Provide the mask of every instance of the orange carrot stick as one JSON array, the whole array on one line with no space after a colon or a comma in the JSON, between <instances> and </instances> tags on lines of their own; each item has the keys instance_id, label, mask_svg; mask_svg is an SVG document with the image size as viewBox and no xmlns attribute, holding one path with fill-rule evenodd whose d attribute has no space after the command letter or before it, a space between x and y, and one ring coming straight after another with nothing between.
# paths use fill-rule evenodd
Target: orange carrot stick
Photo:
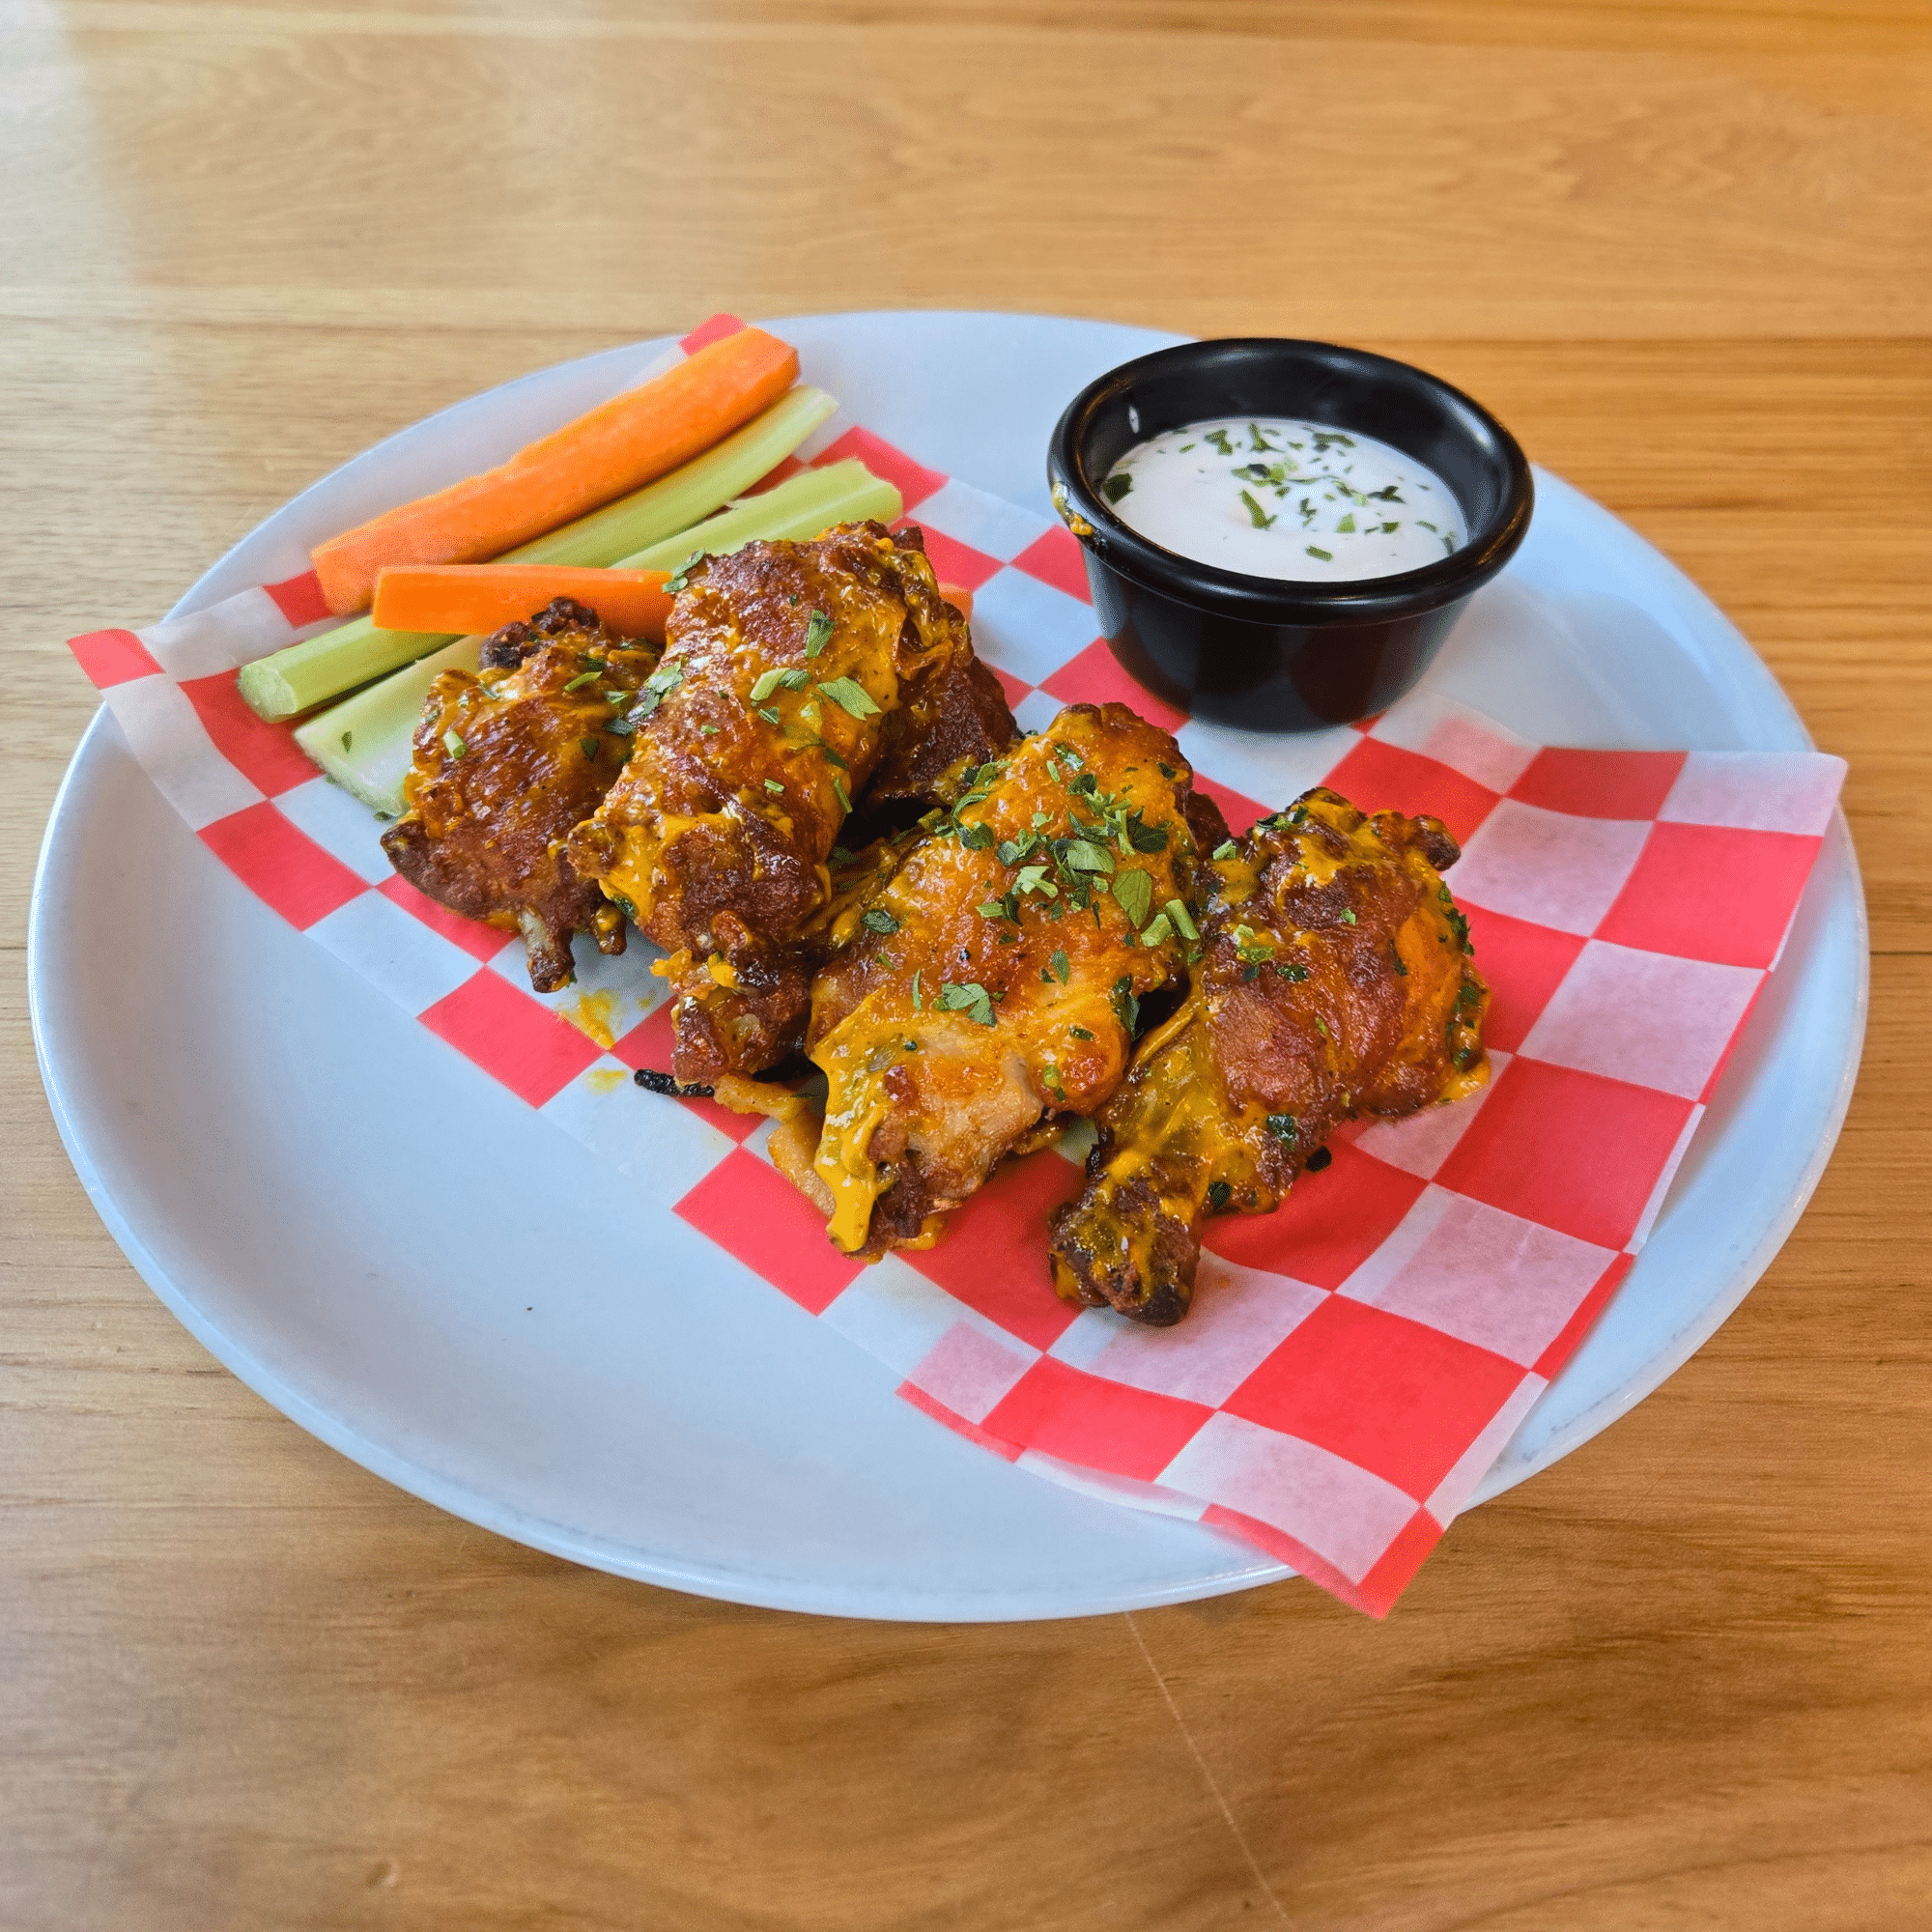
<instances>
[{"instance_id":1,"label":"orange carrot stick","mask_svg":"<svg viewBox=\"0 0 1932 1932\"><path fill-rule=\"evenodd\" d=\"M377 629L463 636L487 634L511 621L530 619L556 597L569 597L594 610L613 634L662 642L673 599L664 590L668 572L530 564L385 566L378 577L372 617Z\"/></svg>"},{"instance_id":2,"label":"orange carrot stick","mask_svg":"<svg viewBox=\"0 0 1932 1932\"><path fill-rule=\"evenodd\" d=\"M748 327L704 347L662 376L605 404L520 451L505 464L390 511L322 544L311 554L329 611L347 616L369 606L379 571L385 565L463 563L495 556L640 486L692 459L777 401L798 375L796 351L762 330Z\"/></svg>"},{"instance_id":3,"label":"orange carrot stick","mask_svg":"<svg viewBox=\"0 0 1932 1932\"><path fill-rule=\"evenodd\" d=\"M972 615L973 602L972 592L960 586L941 582L938 586L940 595L960 611L961 615L970 621Z\"/></svg>"}]
</instances>

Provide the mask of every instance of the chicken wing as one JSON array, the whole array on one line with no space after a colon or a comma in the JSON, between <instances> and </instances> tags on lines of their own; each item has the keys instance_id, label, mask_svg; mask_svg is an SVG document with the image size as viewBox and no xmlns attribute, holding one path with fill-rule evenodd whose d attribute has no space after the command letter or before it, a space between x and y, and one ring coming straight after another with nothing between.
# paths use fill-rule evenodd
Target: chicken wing
<instances>
[{"instance_id":1,"label":"chicken wing","mask_svg":"<svg viewBox=\"0 0 1932 1932\"><path fill-rule=\"evenodd\" d=\"M936 1239L943 1215L980 1186L1001 1156L1028 1146L1060 1116L1090 1114L1105 1102L1125 1073L1141 998L1183 980L1197 930L1187 905L1200 861L1188 816L1193 773L1170 737L1119 705L1067 707L1045 732L978 769L953 809L922 821L920 838L874 852L871 871L853 887L832 940L844 943L814 981L809 1053L828 1078L825 1122L811 1172L800 1178L829 1214L831 1238L843 1250L870 1255Z\"/></svg>"},{"instance_id":2,"label":"chicken wing","mask_svg":"<svg viewBox=\"0 0 1932 1932\"><path fill-rule=\"evenodd\" d=\"M446 669L433 682L414 736L412 767L405 779L406 813L383 836L383 846L398 871L430 897L459 913L524 933L532 986L547 992L568 984L573 975L572 934L588 930L607 954L624 951L623 918L591 882L578 875L560 845L572 827L593 811L621 770L629 749L625 720L658 665L657 646L609 635L594 611L572 600L558 598L528 623L508 624L484 642L478 673Z\"/></svg>"},{"instance_id":3,"label":"chicken wing","mask_svg":"<svg viewBox=\"0 0 1932 1932\"><path fill-rule=\"evenodd\" d=\"M941 598L916 528L893 535L876 524L841 527L810 542L762 542L692 565L668 623L660 705L639 726L630 761L596 811L571 832L564 850L577 875L592 881L670 956L657 968L672 984L675 1078L689 1085L766 1068L797 1049L810 1002L809 966L798 938L833 895L827 861L854 801L879 766L894 715L918 703L923 687L972 660L965 620Z\"/></svg>"},{"instance_id":4,"label":"chicken wing","mask_svg":"<svg viewBox=\"0 0 1932 1932\"><path fill-rule=\"evenodd\" d=\"M999 681L988 666L971 655L922 680L909 701L889 720L880 763L859 803L859 817L882 831L899 829L934 806L950 807L963 792L970 774L1012 746L1019 734Z\"/></svg>"},{"instance_id":5,"label":"chicken wing","mask_svg":"<svg viewBox=\"0 0 1932 1932\"><path fill-rule=\"evenodd\" d=\"M1479 1032L1489 993L1472 961L1466 923L1439 877L1459 852L1440 821L1383 812L1369 818L1335 793L1319 788L1215 853L1200 959L1185 1002L1142 1043L1125 1083L1101 1117L1083 1193L1054 1215L1050 1246L1052 1276L1060 1295L1161 1326L1179 1321L1191 1303L1203 1219L1215 1213L1270 1211L1340 1122L1358 1115L1398 1116L1473 1092L1489 1075Z\"/></svg>"}]
</instances>

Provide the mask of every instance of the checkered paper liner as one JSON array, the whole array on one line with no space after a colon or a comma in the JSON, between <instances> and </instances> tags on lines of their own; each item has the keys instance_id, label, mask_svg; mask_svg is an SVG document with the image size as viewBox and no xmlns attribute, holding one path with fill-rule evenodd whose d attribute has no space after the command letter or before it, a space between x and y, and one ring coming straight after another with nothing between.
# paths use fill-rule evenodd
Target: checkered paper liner
<instances>
[{"instance_id":1,"label":"checkered paper liner","mask_svg":"<svg viewBox=\"0 0 1932 1932\"><path fill-rule=\"evenodd\" d=\"M835 426L813 463L857 455L899 487L940 579L974 592L974 637L1026 728L1043 727L1065 702L1121 699L1171 731L1236 831L1320 781L1368 809L1435 813L1464 845L1451 880L1494 995L1487 1029L1494 1077L1476 1098L1398 1122L1351 1123L1278 1213L1210 1223L1195 1309L1180 1327L1157 1332L1056 1299L1046 1276L1045 1216L1074 1192L1090 1127L997 1173L934 1247L866 1265L840 1253L766 1154L769 1122L638 1092L631 1071L669 1063L668 1004L642 941L617 960L587 953L572 989L532 993L521 941L435 905L390 870L368 810L318 774L284 727L262 723L237 695L234 670L327 621L312 576L248 590L185 619L72 639L71 647L163 796L247 888L535 1111L635 1179L630 1207L639 1236L670 1215L890 1366L910 1403L1003 1458L1109 1500L1203 1521L1266 1549L1356 1607L1384 1614L1615 1291L1648 1233L1747 1013L1776 960L1843 781L1843 761L1821 755L1543 749L1423 686L1372 724L1286 739L1192 720L1136 685L1096 637L1079 547L1064 528L921 465L861 428ZM714 317L682 349L741 325Z\"/></svg>"}]
</instances>

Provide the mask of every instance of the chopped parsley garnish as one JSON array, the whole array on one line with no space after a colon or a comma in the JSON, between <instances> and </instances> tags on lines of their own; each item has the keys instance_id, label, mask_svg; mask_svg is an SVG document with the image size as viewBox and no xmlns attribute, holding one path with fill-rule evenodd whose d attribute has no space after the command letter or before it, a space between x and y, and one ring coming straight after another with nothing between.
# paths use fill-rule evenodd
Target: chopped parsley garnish
<instances>
[{"instance_id":1,"label":"chopped parsley garnish","mask_svg":"<svg viewBox=\"0 0 1932 1932\"><path fill-rule=\"evenodd\" d=\"M1103 493L1110 502L1117 503L1132 489L1132 476L1124 472L1117 472L1106 479L1102 486Z\"/></svg>"},{"instance_id":2,"label":"chopped parsley garnish","mask_svg":"<svg viewBox=\"0 0 1932 1932\"><path fill-rule=\"evenodd\" d=\"M1332 553L1312 544L1305 547L1306 554L1321 560L1327 561L1332 560Z\"/></svg>"},{"instance_id":3,"label":"chopped parsley garnish","mask_svg":"<svg viewBox=\"0 0 1932 1932\"><path fill-rule=\"evenodd\" d=\"M757 716L772 725L778 725L781 724L781 715L775 707L767 706L759 706L757 710Z\"/></svg>"},{"instance_id":4,"label":"chopped parsley garnish","mask_svg":"<svg viewBox=\"0 0 1932 1932\"><path fill-rule=\"evenodd\" d=\"M1076 873L1110 874L1115 870L1114 857L1103 847L1086 838L1070 838L1064 841L1055 841L1056 856L1064 868ZM991 842L989 833L986 842Z\"/></svg>"},{"instance_id":5,"label":"chopped parsley garnish","mask_svg":"<svg viewBox=\"0 0 1932 1932\"><path fill-rule=\"evenodd\" d=\"M836 632L836 626L828 614L821 610L814 609L809 615L805 642L805 653L808 658L814 658L821 653Z\"/></svg>"},{"instance_id":6,"label":"chopped parsley garnish","mask_svg":"<svg viewBox=\"0 0 1932 1932\"><path fill-rule=\"evenodd\" d=\"M755 705L761 704L778 691L802 689L810 680L808 674L801 667L774 667L761 673L753 686L750 695L751 702Z\"/></svg>"},{"instance_id":7,"label":"chopped parsley garnish","mask_svg":"<svg viewBox=\"0 0 1932 1932\"><path fill-rule=\"evenodd\" d=\"M1249 490L1243 488L1239 494L1250 517L1252 526L1258 529L1269 528L1278 518L1264 511Z\"/></svg>"},{"instance_id":8,"label":"chopped parsley garnish","mask_svg":"<svg viewBox=\"0 0 1932 1932\"><path fill-rule=\"evenodd\" d=\"M1352 511L1343 516L1336 525L1335 528L1337 533L1355 533L1356 527L1354 517Z\"/></svg>"},{"instance_id":9,"label":"chopped parsley garnish","mask_svg":"<svg viewBox=\"0 0 1932 1932\"><path fill-rule=\"evenodd\" d=\"M1226 431L1218 428L1205 433L1204 440L1213 444L1222 456L1231 456L1235 453Z\"/></svg>"},{"instance_id":10,"label":"chopped parsley garnish","mask_svg":"<svg viewBox=\"0 0 1932 1932\"><path fill-rule=\"evenodd\" d=\"M1201 935L1185 904L1177 897L1166 902L1164 909L1176 931L1187 942L1198 941Z\"/></svg>"},{"instance_id":11,"label":"chopped parsley garnish","mask_svg":"<svg viewBox=\"0 0 1932 1932\"><path fill-rule=\"evenodd\" d=\"M1352 908L1345 907L1338 913L1339 922L1352 925L1358 923L1357 917Z\"/></svg>"},{"instance_id":12,"label":"chopped parsley garnish","mask_svg":"<svg viewBox=\"0 0 1932 1932\"><path fill-rule=\"evenodd\" d=\"M1265 1123L1267 1131L1286 1146L1293 1147L1297 1136L1297 1122L1293 1115L1283 1113L1267 1115Z\"/></svg>"},{"instance_id":13,"label":"chopped parsley garnish","mask_svg":"<svg viewBox=\"0 0 1932 1932\"><path fill-rule=\"evenodd\" d=\"M353 742L353 731L346 730L341 733L340 741L342 749L347 752L351 749Z\"/></svg>"},{"instance_id":14,"label":"chopped parsley garnish","mask_svg":"<svg viewBox=\"0 0 1932 1932\"><path fill-rule=\"evenodd\" d=\"M1110 994L1110 1005L1124 1030L1132 1037L1138 1026L1139 1005L1132 989L1131 976L1122 976L1116 982Z\"/></svg>"},{"instance_id":15,"label":"chopped parsley garnish","mask_svg":"<svg viewBox=\"0 0 1932 1932\"><path fill-rule=\"evenodd\" d=\"M580 746L586 759L594 761L598 754L600 740L594 736L586 736L579 740Z\"/></svg>"},{"instance_id":16,"label":"chopped parsley garnish","mask_svg":"<svg viewBox=\"0 0 1932 1932\"><path fill-rule=\"evenodd\" d=\"M952 983L945 982L934 1000L936 1009L965 1012L972 1020L989 1029L996 1025L991 996L983 985L978 982Z\"/></svg>"},{"instance_id":17,"label":"chopped parsley garnish","mask_svg":"<svg viewBox=\"0 0 1932 1932\"><path fill-rule=\"evenodd\" d=\"M852 812L853 808L845 787L841 781L836 778L833 781L833 790L842 810L848 815Z\"/></svg>"},{"instance_id":18,"label":"chopped parsley garnish","mask_svg":"<svg viewBox=\"0 0 1932 1932\"><path fill-rule=\"evenodd\" d=\"M1228 1183L1219 1179L1210 1181L1208 1191L1208 1199L1210 1210L1217 1213L1225 1210L1232 1196L1232 1189Z\"/></svg>"},{"instance_id":19,"label":"chopped parsley garnish","mask_svg":"<svg viewBox=\"0 0 1932 1932\"><path fill-rule=\"evenodd\" d=\"M900 923L891 911L883 907L872 907L863 915L863 924L872 932L888 935L895 933L900 929Z\"/></svg>"},{"instance_id":20,"label":"chopped parsley garnish","mask_svg":"<svg viewBox=\"0 0 1932 1932\"><path fill-rule=\"evenodd\" d=\"M566 683L561 689L567 694L596 681L601 674L601 667L581 672Z\"/></svg>"},{"instance_id":21,"label":"chopped parsley garnish","mask_svg":"<svg viewBox=\"0 0 1932 1932\"><path fill-rule=\"evenodd\" d=\"M1140 944L1150 949L1157 946L1172 937L1172 928L1168 914L1164 911L1155 915L1140 934Z\"/></svg>"},{"instance_id":22,"label":"chopped parsley garnish","mask_svg":"<svg viewBox=\"0 0 1932 1932\"><path fill-rule=\"evenodd\" d=\"M1068 1028L1070 1037L1086 1041L1092 1041L1094 1037L1090 1030L1074 1024Z\"/></svg>"},{"instance_id":23,"label":"chopped parsley garnish","mask_svg":"<svg viewBox=\"0 0 1932 1932\"><path fill-rule=\"evenodd\" d=\"M1064 949L1057 949L1051 956L1048 967L1056 980L1064 986L1068 983L1070 976L1070 964Z\"/></svg>"},{"instance_id":24,"label":"chopped parsley garnish","mask_svg":"<svg viewBox=\"0 0 1932 1932\"><path fill-rule=\"evenodd\" d=\"M843 676L817 684L817 689L856 719L862 720L878 714L880 708L867 691L853 679Z\"/></svg>"},{"instance_id":25,"label":"chopped parsley garnish","mask_svg":"<svg viewBox=\"0 0 1932 1932\"><path fill-rule=\"evenodd\" d=\"M1151 874L1143 870L1132 869L1121 873L1115 878L1113 895L1136 930L1146 924L1151 908L1153 884Z\"/></svg>"},{"instance_id":26,"label":"chopped parsley garnish","mask_svg":"<svg viewBox=\"0 0 1932 1932\"><path fill-rule=\"evenodd\" d=\"M967 850L982 850L994 846L995 836L991 827L983 823L977 823L969 826L961 826L959 833L960 842Z\"/></svg>"}]
</instances>

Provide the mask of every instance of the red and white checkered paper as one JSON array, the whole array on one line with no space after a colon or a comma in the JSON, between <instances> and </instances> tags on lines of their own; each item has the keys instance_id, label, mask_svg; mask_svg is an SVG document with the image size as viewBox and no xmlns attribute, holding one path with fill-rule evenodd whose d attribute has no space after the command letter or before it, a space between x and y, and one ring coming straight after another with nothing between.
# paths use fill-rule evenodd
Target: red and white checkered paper
<instances>
[{"instance_id":1,"label":"red and white checkered paper","mask_svg":"<svg viewBox=\"0 0 1932 1932\"><path fill-rule=\"evenodd\" d=\"M1192 720L1136 686L1096 637L1079 548L1063 528L923 466L857 427L808 460L859 456L899 487L940 578L974 592L974 638L1029 729L1070 701L1122 700L1170 730L1237 831L1319 781L1369 809L1435 812L1464 845L1452 881L1494 996L1487 1030L1494 1076L1477 1098L1399 1122L1351 1125L1278 1214L1211 1222L1195 1309L1179 1328L1155 1332L1055 1298L1045 1269L1045 1217L1073 1191L1090 1128L997 1174L934 1248L865 1265L839 1253L764 1151L770 1123L637 1091L629 1072L669 1064L668 1009L641 941L615 961L588 952L576 987L549 996L528 989L522 942L436 906L389 869L371 816L236 695L235 668L314 630L325 615L312 577L259 587L184 620L73 639L71 646L162 793L242 883L539 1114L636 1178L635 1219L675 1219L893 1368L907 1401L1002 1457L1111 1500L1201 1520L1263 1547L1351 1605L1384 1614L1617 1287L1648 1232L1741 1028L1778 953L1839 791L1843 761L1821 755L1568 750L1537 747L1423 686L1371 726L1282 739ZM687 349L739 325L721 317L684 340Z\"/></svg>"}]
</instances>

